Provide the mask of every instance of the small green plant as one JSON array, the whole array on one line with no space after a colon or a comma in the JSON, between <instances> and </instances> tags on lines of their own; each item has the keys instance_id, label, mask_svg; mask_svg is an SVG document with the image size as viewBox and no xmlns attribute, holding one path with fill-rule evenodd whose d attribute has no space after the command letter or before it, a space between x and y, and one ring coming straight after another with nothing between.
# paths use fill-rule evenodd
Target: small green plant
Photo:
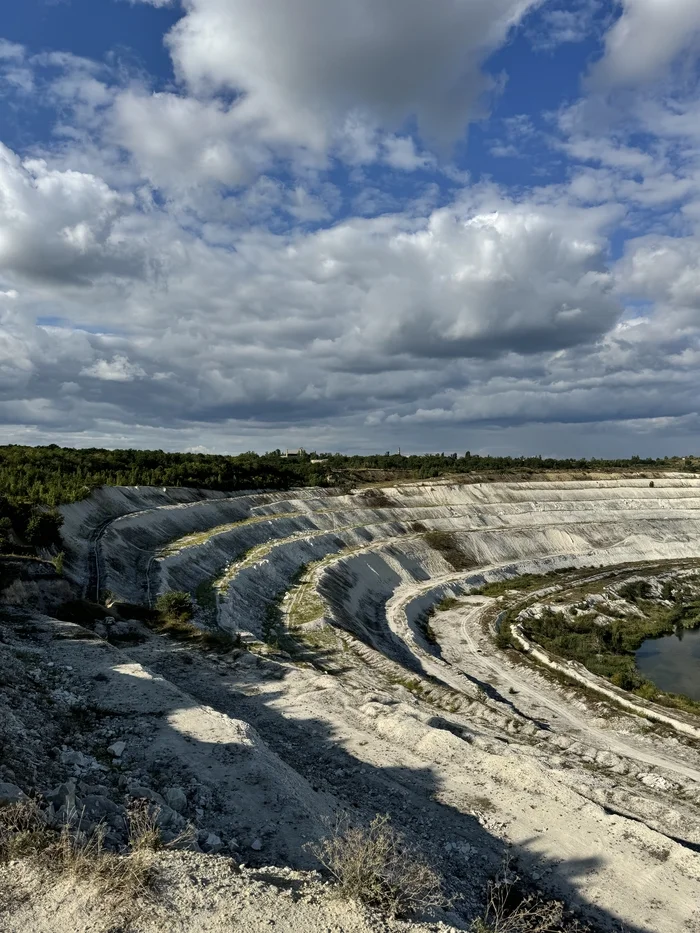
<instances>
[{"instance_id":1,"label":"small green plant","mask_svg":"<svg viewBox=\"0 0 700 933\"><path fill-rule=\"evenodd\" d=\"M441 878L425 861L420 853L407 844L404 837L392 827L388 815L376 815L368 827L349 827L346 821L340 821L327 838L309 846L310 851L338 882L339 895L369 905L392 917L406 917L433 907L446 906L447 900L443 895Z\"/></svg>"},{"instance_id":2,"label":"small green plant","mask_svg":"<svg viewBox=\"0 0 700 933\"><path fill-rule=\"evenodd\" d=\"M58 575L63 575L64 571L64 552L60 551L53 559L53 562L55 570Z\"/></svg>"}]
</instances>

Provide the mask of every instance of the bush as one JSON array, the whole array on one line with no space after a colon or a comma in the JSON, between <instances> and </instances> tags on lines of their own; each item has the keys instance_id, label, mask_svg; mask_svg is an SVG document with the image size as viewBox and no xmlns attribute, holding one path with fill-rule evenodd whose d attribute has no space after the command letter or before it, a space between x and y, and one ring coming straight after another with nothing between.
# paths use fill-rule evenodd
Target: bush
<instances>
[{"instance_id":1,"label":"bush","mask_svg":"<svg viewBox=\"0 0 700 933\"><path fill-rule=\"evenodd\" d=\"M36 547L48 547L60 543L60 530L63 523L63 517L55 510L50 512L35 512L28 521L25 534L27 542Z\"/></svg>"},{"instance_id":2,"label":"bush","mask_svg":"<svg viewBox=\"0 0 700 933\"><path fill-rule=\"evenodd\" d=\"M618 596L630 602L636 603L640 600L647 600L651 595L651 587L648 581L644 580L632 580L620 587L618 591Z\"/></svg>"},{"instance_id":3,"label":"bush","mask_svg":"<svg viewBox=\"0 0 700 933\"><path fill-rule=\"evenodd\" d=\"M472 933L590 933L589 929L576 921L567 918L562 903L544 899L541 895L523 894L517 887L518 879L510 874L507 867L488 885L487 905L484 917L476 921L472 927Z\"/></svg>"},{"instance_id":4,"label":"bush","mask_svg":"<svg viewBox=\"0 0 700 933\"><path fill-rule=\"evenodd\" d=\"M189 620L193 617L194 611L192 599L189 593L178 591L173 591L159 596L155 604L158 611L169 620L184 622Z\"/></svg>"},{"instance_id":5,"label":"bush","mask_svg":"<svg viewBox=\"0 0 700 933\"><path fill-rule=\"evenodd\" d=\"M401 917L424 911L432 907L445 906L447 902L442 892L442 882L438 874L423 861L419 853L407 845L402 835L393 829L388 815L377 815L367 828L350 828L341 824L337 825L332 835L318 843L309 847L311 851L338 882L340 894L346 898L356 900L373 907L392 917Z\"/></svg>"},{"instance_id":6,"label":"bush","mask_svg":"<svg viewBox=\"0 0 700 933\"><path fill-rule=\"evenodd\" d=\"M11 549L13 540L12 535L12 523L8 517L0 517L0 551L7 551Z\"/></svg>"}]
</instances>

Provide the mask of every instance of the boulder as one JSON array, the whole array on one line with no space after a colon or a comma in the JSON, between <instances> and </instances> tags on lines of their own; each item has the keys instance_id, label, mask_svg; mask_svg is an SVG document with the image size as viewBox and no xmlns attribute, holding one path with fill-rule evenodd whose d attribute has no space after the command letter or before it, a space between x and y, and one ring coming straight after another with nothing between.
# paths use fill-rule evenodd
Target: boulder
<instances>
[{"instance_id":1,"label":"boulder","mask_svg":"<svg viewBox=\"0 0 700 933\"><path fill-rule=\"evenodd\" d=\"M165 805L165 801L162 796L148 787L136 784L128 784L128 794L135 799L147 799L161 807Z\"/></svg>"},{"instance_id":2,"label":"boulder","mask_svg":"<svg viewBox=\"0 0 700 933\"><path fill-rule=\"evenodd\" d=\"M164 797L167 805L177 812L181 813L187 808L187 798L185 793L182 788L176 787L172 787L165 790Z\"/></svg>"},{"instance_id":3,"label":"boulder","mask_svg":"<svg viewBox=\"0 0 700 933\"><path fill-rule=\"evenodd\" d=\"M53 790L46 793L45 797L54 808L57 811L64 807L66 811L75 811L76 807L76 785L72 782L65 782Z\"/></svg>"},{"instance_id":4,"label":"boulder","mask_svg":"<svg viewBox=\"0 0 700 933\"><path fill-rule=\"evenodd\" d=\"M9 783L0 783L0 807L15 804L27 799L27 798L23 791L16 785Z\"/></svg>"},{"instance_id":5,"label":"boulder","mask_svg":"<svg viewBox=\"0 0 700 933\"><path fill-rule=\"evenodd\" d=\"M199 844L203 852L210 854L218 854L223 848L223 843L220 837L212 832L206 832L199 835Z\"/></svg>"}]
</instances>

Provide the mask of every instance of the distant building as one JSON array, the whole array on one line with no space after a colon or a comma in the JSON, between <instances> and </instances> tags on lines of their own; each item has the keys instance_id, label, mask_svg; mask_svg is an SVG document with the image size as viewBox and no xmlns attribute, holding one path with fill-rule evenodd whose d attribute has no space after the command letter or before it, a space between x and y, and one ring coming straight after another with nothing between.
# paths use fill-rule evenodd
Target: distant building
<instances>
[{"instance_id":1,"label":"distant building","mask_svg":"<svg viewBox=\"0 0 700 933\"><path fill-rule=\"evenodd\" d=\"M301 448L297 449L287 449L281 454L282 458L289 459L303 459L306 455L306 451Z\"/></svg>"}]
</instances>

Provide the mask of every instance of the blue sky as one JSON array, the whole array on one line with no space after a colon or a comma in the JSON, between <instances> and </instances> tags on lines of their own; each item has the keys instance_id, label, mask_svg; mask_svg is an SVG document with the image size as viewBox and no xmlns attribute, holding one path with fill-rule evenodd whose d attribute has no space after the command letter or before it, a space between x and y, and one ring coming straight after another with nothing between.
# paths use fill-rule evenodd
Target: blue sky
<instances>
[{"instance_id":1,"label":"blue sky","mask_svg":"<svg viewBox=\"0 0 700 933\"><path fill-rule=\"evenodd\" d=\"M700 342L700 97L698 90L700 5L692 0L384 0L273 0L261 5L242 0L28 0L0 14L0 437L3 441L230 451L302 445L330 450L451 449L578 456L685 453L697 449Z\"/></svg>"}]
</instances>

